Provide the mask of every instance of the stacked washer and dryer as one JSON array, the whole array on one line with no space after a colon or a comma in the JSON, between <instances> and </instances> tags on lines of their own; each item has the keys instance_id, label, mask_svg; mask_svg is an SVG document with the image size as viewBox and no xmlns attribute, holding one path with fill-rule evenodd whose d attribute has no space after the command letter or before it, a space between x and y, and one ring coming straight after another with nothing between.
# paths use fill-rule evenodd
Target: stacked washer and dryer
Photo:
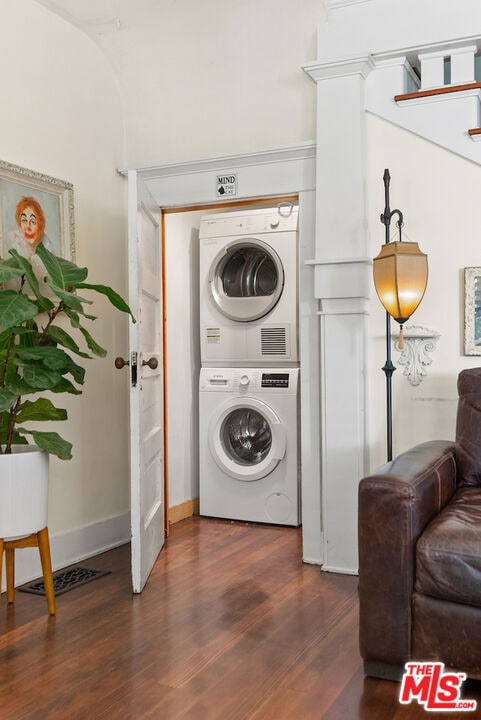
<instances>
[{"instance_id":1,"label":"stacked washer and dryer","mask_svg":"<svg viewBox=\"0 0 481 720\"><path fill-rule=\"evenodd\" d=\"M275 207L202 216L200 227L200 328L201 362L199 393L200 466L199 471L200 514L212 517L296 526L300 524L299 417L299 404L297 251L298 207L289 203L281 203Z\"/></svg>"}]
</instances>

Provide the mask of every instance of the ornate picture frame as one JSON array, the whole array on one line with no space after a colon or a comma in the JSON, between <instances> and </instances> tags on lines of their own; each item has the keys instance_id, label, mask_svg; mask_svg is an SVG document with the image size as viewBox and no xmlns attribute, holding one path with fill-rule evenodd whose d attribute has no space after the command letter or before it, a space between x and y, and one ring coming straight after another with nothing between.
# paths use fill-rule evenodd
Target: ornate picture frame
<instances>
[{"instance_id":1,"label":"ornate picture frame","mask_svg":"<svg viewBox=\"0 0 481 720\"><path fill-rule=\"evenodd\" d=\"M0 256L5 259L9 257L8 251L11 246L22 252L23 247L27 248L20 221L21 210L26 205L35 209L29 214L42 216L40 227L43 233L41 239L52 252L66 259L75 261L75 235L73 185L65 181L0 160Z\"/></svg>"},{"instance_id":2,"label":"ornate picture frame","mask_svg":"<svg viewBox=\"0 0 481 720\"><path fill-rule=\"evenodd\" d=\"M481 267L464 267L464 355L481 355Z\"/></svg>"}]
</instances>

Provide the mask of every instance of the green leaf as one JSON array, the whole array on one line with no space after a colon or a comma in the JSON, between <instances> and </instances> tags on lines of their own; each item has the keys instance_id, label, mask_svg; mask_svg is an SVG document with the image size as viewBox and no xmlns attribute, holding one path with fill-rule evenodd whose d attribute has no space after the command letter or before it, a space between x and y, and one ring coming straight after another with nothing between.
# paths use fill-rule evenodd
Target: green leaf
<instances>
[{"instance_id":1,"label":"green leaf","mask_svg":"<svg viewBox=\"0 0 481 720\"><path fill-rule=\"evenodd\" d=\"M6 350L8 348L12 334L12 332L11 328L9 328L0 333L0 351Z\"/></svg>"},{"instance_id":2,"label":"green leaf","mask_svg":"<svg viewBox=\"0 0 481 720\"><path fill-rule=\"evenodd\" d=\"M28 445L28 440L16 430L14 430L11 436L11 441L10 445ZM0 446L6 445L7 441L7 431L0 427Z\"/></svg>"},{"instance_id":3,"label":"green leaf","mask_svg":"<svg viewBox=\"0 0 481 720\"><path fill-rule=\"evenodd\" d=\"M67 419L67 411L64 409L56 408L51 401L45 398L39 398L33 402L27 401L23 402L19 407L16 419L16 423L23 423L31 421L59 421Z\"/></svg>"},{"instance_id":4,"label":"green leaf","mask_svg":"<svg viewBox=\"0 0 481 720\"><path fill-rule=\"evenodd\" d=\"M79 316L76 312L69 308L64 308L64 314L68 317L73 328L77 329L81 328L81 325ZM83 318L88 319L93 321L97 319L97 317L83 313Z\"/></svg>"},{"instance_id":5,"label":"green leaf","mask_svg":"<svg viewBox=\"0 0 481 720\"><path fill-rule=\"evenodd\" d=\"M70 320L71 325L76 329L80 328L80 319L78 314L74 311L69 308L65 308L64 310L65 314Z\"/></svg>"},{"instance_id":6,"label":"green leaf","mask_svg":"<svg viewBox=\"0 0 481 720\"><path fill-rule=\"evenodd\" d=\"M72 444L64 439L56 432L45 432L29 430L26 429L19 432L31 434L36 445L42 450L50 454L56 455L58 457L63 460L68 460L72 458L71 452Z\"/></svg>"},{"instance_id":7,"label":"green leaf","mask_svg":"<svg viewBox=\"0 0 481 720\"><path fill-rule=\"evenodd\" d=\"M42 243L37 246L36 253L42 261L54 285L63 290L68 290L76 287L87 278L88 272L87 268L79 268L76 264L55 255L48 251Z\"/></svg>"},{"instance_id":8,"label":"green leaf","mask_svg":"<svg viewBox=\"0 0 481 720\"><path fill-rule=\"evenodd\" d=\"M6 260L0 259L0 282L7 282L16 279L18 279L24 274L21 268L14 266L13 260Z\"/></svg>"},{"instance_id":9,"label":"green leaf","mask_svg":"<svg viewBox=\"0 0 481 720\"><path fill-rule=\"evenodd\" d=\"M8 411L16 401L19 397L15 393L10 390L4 388L0 390L0 412Z\"/></svg>"},{"instance_id":10,"label":"green leaf","mask_svg":"<svg viewBox=\"0 0 481 720\"><path fill-rule=\"evenodd\" d=\"M51 389L57 385L60 381L62 376L60 372L48 369L39 363L32 363L23 367L23 376L28 385L34 388L38 391Z\"/></svg>"},{"instance_id":11,"label":"green leaf","mask_svg":"<svg viewBox=\"0 0 481 720\"><path fill-rule=\"evenodd\" d=\"M35 345L35 341L38 336L38 328L36 323L33 318L29 320L25 321L24 326L18 327L13 328L13 332L19 337L19 347L27 348L28 347L32 347Z\"/></svg>"},{"instance_id":12,"label":"green leaf","mask_svg":"<svg viewBox=\"0 0 481 720\"><path fill-rule=\"evenodd\" d=\"M7 348L4 348L0 349L0 366L5 365L5 363L7 359L8 353Z\"/></svg>"},{"instance_id":13,"label":"green leaf","mask_svg":"<svg viewBox=\"0 0 481 720\"><path fill-rule=\"evenodd\" d=\"M70 357L61 349L56 347L46 346L36 346L27 348L16 348L15 353L15 361L18 366L23 366L31 361L41 362L44 367L50 370L63 370L70 362Z\"/></svg>"},{"instance_id":14,"label":"green leaf","mask_svg":"<svg viewBox=\"0 0 481 720\"><path fill-rule=\"evenodd\" d=\"M81 385L84 383L85 372L84 368L78 365L69 357L69 363L63 371L63 374L70 373L76 382Z\"/></svg>"},{"instance_id":15,"label":"green leaf","mask_svg":"<svg viewBox=\"0 0 481 720\"><path fill-rule=\"evenodd\" d=\"M49 280L46 281L48 285L52 291L63 303L67 307L71 308L75 311L83 314L83 309L82 302L92 304L91 301L81 298L74 293L67 291L56 285Z\"/></svg>"},{"instance_id":16,"label":"green leaf","mask_svg":"<svg viewBox=\"0 0 481 720\"><path fill-rule=\"evenodd\" d=\"M50 389L50 392L57 393L62 393L66 392L72 394L78 395L82 394L82 390L77 388L66 378L62 377L59 383Z\"/></svg>"},{"instance_id":17,"label":"green leaf","mask_svg":"<svg viewBox=\"0 0 481 720\"><path fill-rule=\"evenodd\" d=\"M10 415L9 412L0 412L0 446L5 446L7 442L7 438ZM17 444L28 444L26 439L16 430L14 429L11 435L10 440L10 445ZM0 453L4 451L4 447L0 447Z\"/></svg>"},{"instance_id":18,"label":"green leaf","mask_svg":"<svg viewBox=\"0 0 481 720\"><path fill-rule=\"evenodd\" d=\"M75 340L65 331L61 328L56 326L49 326L47 333L48 337L56 343L65 347L81 357L88 358L92 357L87 353L81 351Z\"/></svg>"},{"instance_id":19,"label":"green leaf","mask_svg":"<svg viewBox=\"0 0 481 720\"><path fill-rule=\"evenodd\" d=\"M123 312L129 314L130 314L134 323L135 319L128 305L118 293L108 286L95 284L81 283L77 287L80 289L90 289L106 296L114 307Z\"/></svg>"},{"instance_id":20,"label":"green leaf","mask_svg":"<svg viewBox=\"0 0 481 720\"><path fill-rule=\"evenodd\" d=\"M11 373L8 369L5 380L5 386L18 396L22 396L39 392L38 391L38 388L31 387L23 378L19 376L17 370L16 366L14 366L14 369Z\"/></svg>"},{"instance_id":21,"label":"green leaf","mask_svg":"<svg viewBox=\"0 0 481 720\"><path fill-rule=\"evenodd\" d=\"M38 313L38 307L24 295L11 290L2 290L0 293L0 328L10 328L20 324L25 321L34 318Z\"/></svg>"},{"instance_id":22,"label":"green leaf","mask_svg":"<svg viewBox=\"0 0 481 720\"><path fill-rule=\"evenodd\" d=\"M107 350L100 346L96 342L85 328L79 327L80 331L84 337L90 350L96 355L100 357L105 357L107 354Z\"/></svg>"},{"instance_id":23,"label":"green leaf","mask_svg":"<svg viewBox=\"0 0 481 720\"><path fill-rule=\"evenodd\" d=\"M11 249L9 252L15 259L22 269L30 288L36 297L37 299L39 310L47 312L53 309L54 305L50 300L41 293L39 282L28 259L22 256L15 250Z\"/></svg>"},{"instance_id":24,"label":"green leaf","mask_svg":"<svg viewBox=\"0 0 481 720\"><path fill-rule=\"evenodd\" d=\"M7 411L2 411L4 412L0 412L0 438L2 437L2 433L6 433L6 429L8 424L9 418L9 412Z\"/></svg>"}]
</instances>

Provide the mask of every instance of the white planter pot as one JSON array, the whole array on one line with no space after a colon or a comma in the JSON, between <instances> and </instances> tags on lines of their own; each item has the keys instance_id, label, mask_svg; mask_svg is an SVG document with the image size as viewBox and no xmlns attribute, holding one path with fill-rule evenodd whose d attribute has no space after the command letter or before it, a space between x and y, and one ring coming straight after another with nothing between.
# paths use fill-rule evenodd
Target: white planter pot
<instances>
[{"instance_id":1,"label":"white planter pot","mask_svg":"<svg viewBox=\"0 0 481 720\"><path fill-rule=\"evenodd\" d=\"M12 448L12 454L6 455L0 455L0 538L7 539L29 535L37 532L47 526L48 514L49 454L44 453L35 446L23 445L17 445Z\"/></svg>"}]
</instances>

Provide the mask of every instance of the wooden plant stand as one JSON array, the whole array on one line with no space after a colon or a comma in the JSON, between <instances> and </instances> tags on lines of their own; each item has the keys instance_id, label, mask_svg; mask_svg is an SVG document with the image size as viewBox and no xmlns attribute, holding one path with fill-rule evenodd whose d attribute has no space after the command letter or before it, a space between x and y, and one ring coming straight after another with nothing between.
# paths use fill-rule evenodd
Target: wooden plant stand
<instances>
[{"instance_id":1,"label":"wooden plant stand","mask_svg":"<svg viewBox=\"0 0 481 720\"><path fill-rule=\"evenodd\" d=\"M46 527L41 530L28 536L17 539L13 539L7 540L0 538L0 578L2 569L3 551L5 551L7 595L7 603L13 603L15 594L15 576L14 572L15 550L28 547L38 547L40 556L48 610L50 615L56 615L56 606L51 561L48 527Z\"/></svg>"}]
</instances>

